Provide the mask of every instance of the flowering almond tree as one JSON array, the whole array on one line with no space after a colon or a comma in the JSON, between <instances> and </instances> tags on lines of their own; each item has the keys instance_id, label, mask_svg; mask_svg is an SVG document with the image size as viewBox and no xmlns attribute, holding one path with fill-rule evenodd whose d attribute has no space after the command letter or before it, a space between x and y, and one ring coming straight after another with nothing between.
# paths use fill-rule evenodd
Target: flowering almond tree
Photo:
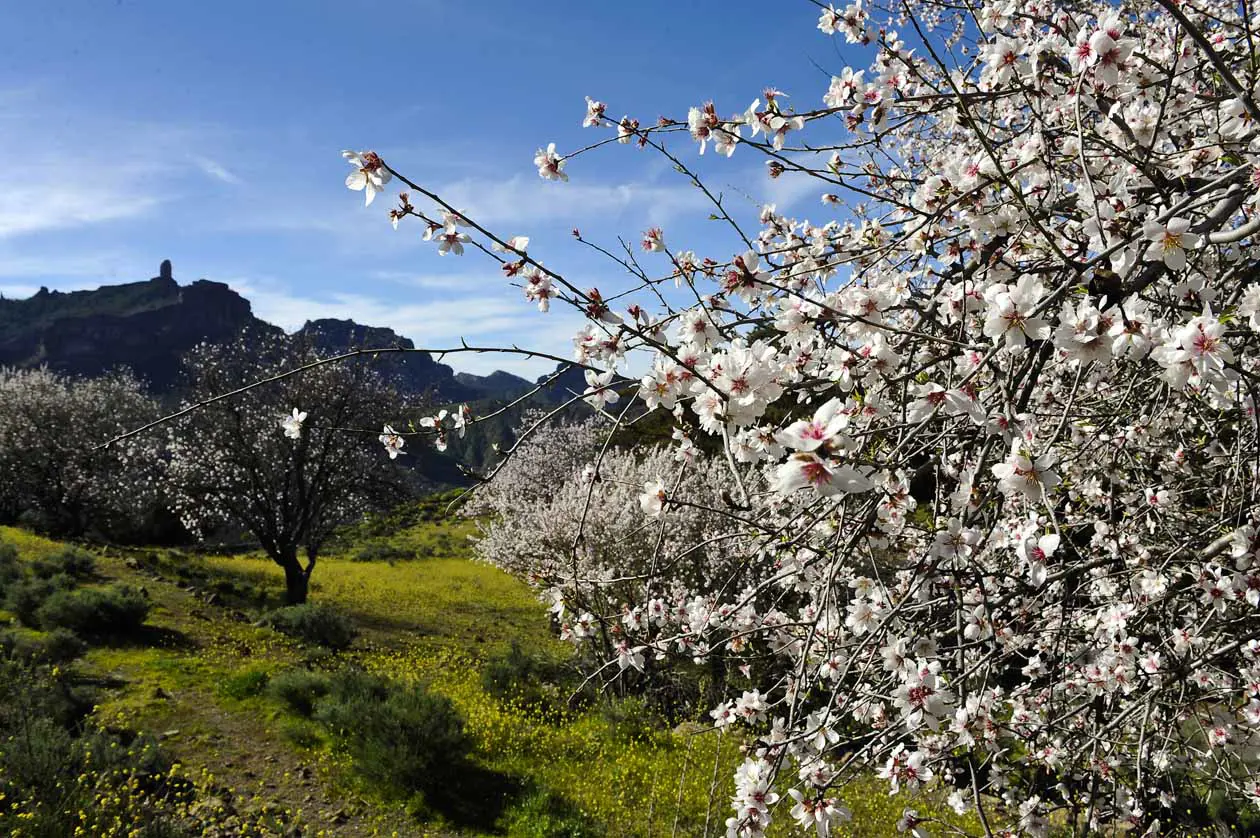
<instances>
[{"instance_id":1,"label":"flowering almond tree","mask_svg":"<svg viewBox=\"0 0 1260 838\"><path fill-rule=\"evenodd\" d=\"M353 363L320 366L267 388L258 388L237 399L216 401L189 413L184 422L169 426L167 475L177 511L188 528L197 533L222 525L244 528L256 539L268 556L285 570L287 602L305 603L319 552L335 528L379 504L397 502L399 489L406 484L400 471L388 467L389 460L363 443L374 434L370 427L401 408L402 398L375 370L362 360ZM261 336L230 345L202 345L186 359L192 405L222 392L243 379L262 378L292 369L311 358L292 338Z\"/></svg>"},{"instance_id":2,"label":"flowering almond tree","mask_svg":"<svg viewBox=\"0 0 1260 838\"><path fill-rule=\"evenodd\" d=\"M159 445L153 437L134 437L106 446L92 447L129 428L156 417L158 408L137 380L124 372L96 379L76 379L44 369L22 370L0 368L0 521L23 523L62 535L92 534L126 538L144 532L146 521L160 503Z\"/></svg>"},{"instance_id":3,"label":"flowering almond tree","mask_svg":"<svg viewBox=\"0 0 1260 838\"><path fill-rule=\"evenodd\" d=\"M583 422L544 426L526 437L491 480L472 495L461 511L477 517L481 535L475 544L480 557L515 575L544 586L563 639L575 641L602 671L620 674L633 667L626 689L676 691L671 674L645 658L646 646L632 643L672 605L670 596L752 581L740 572L746 567L741 550L729 546L741 534L719 510L730 475L724 463L700 456L695 447L637 451L608 446L607 422L589 418ZM691 649L698 661L723 665L722 655L708 656L706 648ZM668 493L687 497L690 506L667 505ZM666 486L660 477L678 471L680 454L688 465ZM615 620L598 620L595 615L620 612ZM526 416L526 424L540 417Z\"/></svg>"},{"instance_id":4,"label":"flowering almond tree","mask_svg":"<svg viewBox=\"0 0 1260 838\"><path fill-rule=\"evenodd\" d=\"M570 540L571 562L542 561L531 573L583 643L614 635L632 664L720 656L747 669L757 687L710 709L716 727L743 726L752 743L734 778L728 835L759 836L776 820L824 835L846 818L845 781L874 768L895 794L939 786L959 811L975 810L986 834L1046 835L1053 823L1078 833L1113 827L1152 833L1226 817L1260 801L1260 521L1256 402L1260 316L1260 126L1258 34L1247 6L1216 2L988 2L966 7L921 0L883 5L821 6L815 38L838 38L861 66L839 67L824 90L750 91L743 109L698 102L688 113L644 123L588 99L583 123L602 137L572 154L546 143L533 160L540 177L557 183L595 176L584 160L598 148L623 144L663 156L707 197L729 240L688 243L664 229L643 232L643 257L619 263L634 274L637 293L579 287L518 240L490 230L369 152L363 189L394 182L408 189L391 219L418 220L441 254L483 253L541 310L568 304L587 316L574 344L592 405L617 417L628 400L671 416L681 446L714 441L729 482L721 502L692 494L690 457L671 459L638 491L645 528L658 516L701 505L735 534L721 558L739 569L667 585L653 569L689 562L694 546L659 540L656 558L588 574L582 537ZM691 169L690 156L764 158L770 174L816 185L825 222L790 217L769 206L747 225ZM584 492L562 494L579 524L601 472L597 457ZM651 357L637 391L617 384L635 354ZM906 829L930 827L908 813Z\"/></svg>"}]
</instances>

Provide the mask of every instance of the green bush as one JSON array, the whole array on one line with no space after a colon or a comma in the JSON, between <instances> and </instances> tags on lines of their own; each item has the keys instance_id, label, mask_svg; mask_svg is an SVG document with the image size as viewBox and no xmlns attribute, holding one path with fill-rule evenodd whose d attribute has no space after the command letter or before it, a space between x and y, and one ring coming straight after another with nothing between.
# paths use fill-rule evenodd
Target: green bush
<instances>
[{"instance_id":1,"label":"green bush","mask_svg":"<svg viewBox=\"0 0 1260 838\"><path fill-rule=\"evenodd\" d=\"M349 668L336 673L330 678L328 695L331 702L342 704L357 702L382 703L388 699L392 688L390 682L384 677L367 672L361 669Z\"/></svg>"},{"instance_id":2,"label":"green bush","mask_svg":"<svg viewBox=\"0 0 1260 838\"><path fill-rule=\"evenodd\" d=\"M620 698L608 698L598 702L599 713L612 729L614 738L620 742L643 741L650 741L664 730L666 726L664 720L657 715L647 701L640 697L628 696Z\"/></svg>"},{"instance_id":3,"label":"green bush","mask_svg":"<svg viewBox=\"0 0 1260 838\"><path fill-rule=\"evenodd\" d=\"M7 659L22 661L34 661L38 659L43 647L43 641L41 636L28 630L18 629L9 629L0 634L0 657Z\"/></svg>"},{"instance_id":4,"label":"green bush","mask_svg":"<svg viewBox=\"0 0 1260 838\"><path fill-rule=\"evenodd\" d=\"M294 668L281 673L272 678L268 686L269 694L283 703L291 710L301 716L309 718L314 712L316 702L329 694L331 687L328 677L319 673Z\"/></svg>"},{"instance_id":5,"label":"green bush","mask_svg":"<svg viewBox=\"0 0 1260 838\"><path fill-rule=\"evenodd\" d=\"M557 684L565 679L564 674L558 666L546 659L526 653L516 641L512 641L510 650L490 658L482 669L481 678L483 689L490 695L501 700L511 700L539 710L552 710L560 713L567 708L565 690Z\"/></svg>"},{"instance_id":6,"label":"green bush","mask_svg":"<svg viewBox=\"0 0 1260 838\"><path fill-rule=\"evenodd\" d=\"M526 795L510 807L500 818L497 825L508 838L595 838L605 833L590 822L589 818L562 798L548 792L539 790Z\"/></svg>"},{"instance_id":7,"label":"green bush","mask_svg":"<svg viewBox=\"0 0 1260 838\"><path fill-rule=\"evenodd\" d=\"M6 606L19 620L23 625L33 628L40 627L38 612L48 598L60 590L67 590L74 587L74 582L69 576L60 576L50 579L26 578L14 582L8 586L6 594Z\"/></svg>"},{"instance_id":8,"label":"green bush","mask_svg":"<svg viewBox=\"0 0 1260 838\"><path fill-rule=\"evenodd\" d=\"M443 786L452 766L463 762L469 746L463 720L449 699L429 692L421 686L391 687L378 679L368 676L349 680L334 679L334 690L317 704L316 717L327 726L354 761L357 771L367 782L392 797L406 798Z\"/></svg>"},{"instance_id":9,"label":"green bush","mask_svg":"<svg viewBox=\"0 0 1260 838\"><path fill-rule=\"evenodd\" d=\"M86 644L71 632L64 629L57 629L43 635L23 630L10 630L0 634L0 654L7 658L49 664L64 664L82 656L87 648Z\"/></svg>"},{"instance_id":10,"label":"green bush","mask_svg":"<svg viewBox=\"0 0 1260 838\"><path fill-rule=\"evenodd\" d=\"M249 669L231 676L219 685L219 692L229 698L240 700L260 695L267 689L270 679L269 673L265 670L259 669Z\"/></svg>"},{"instance_id":11,"label":"green bush","mask_svg":"<svg viewBox=\"0 0 1260 838\"><path fill-rule=\"evenodd\" d=\"M71 686L73 674L23 661L0 659L0 818L0 835L58 838L75 835L112 836L125 834L154 838L183 838L226 833L215 809L197 810L195 785L174 771L173 763L152 738L123 730L103 731L90 726L88 718L94 697ZM281 817L255 822L256 834L290 834Z\"/></svg>"},{"instance_id":12,"label":"green bush","mask_svg":"<svg viewBox=\"0 0 1260 838\"><path fill-rule=\"evenodd\" d=\"M310 721L299 719L287 719L282 724L280 730L282 737L297 747L306 750L317 748L323 743L318 727Z\"/></svg>"},{"instance_id":13,"label":"green bush","mask_svg":"<svg viewBox=\"0 0 1260 838\"><path fill-rule=\"evenodd\" d=\"M48 667L37 665L30 660L8 659L0 658L0 744L37 718L50 718L57 726L76 730L93 707L94 697L80 688L75 687L68 677L53 677ZM4 772L0 770L0 780L4 777ZM6 750L0 745L0 752Z\"/></svg>"},{"instance_id":14,"label":"green bush","mask_svg":"<svg viewBox=\"0 0 1260 838\"><path fill-rule=\"evenodd\" d=\"M89 578L95 573L95 558L89 553L76 547L66 547L56 553L31 563L31 570L36 577L42 579L50 579L62 574L77 580Z\"/></svg>"},{"instance_id":15,"label":"green bush","mask_svg":"<svg viewBox=\"0 0 1260 838\"><path fill-rule=\"evenodd\" d=\"M389 563L400 561L409 561L417 558L416 551L386 543L374 543L361 548L353 557L353 561L360 562L372 562L377 561Z\"/></svg>"},{"instance_id":16,"label":"green bush","mask_svg":"<svg viewBox=\"0 0 1260 838\"><path fill-rule=\"evenodd\" d=\"M523 652L518 642L513 640L508 651L490 658L483 668L481 675L482 685L487 693L497 698L507 698L513 695L524 685L539 680L539 666L535 659Z\"/></svg>"},{"instance_id":17,"label":"green bush","mask_svg":"<svg viewBox=\"0 0 1260 838\"><path fill-rule=\"evenodd\" d=\"M82 637L125 637L136 633L143 624L150 610L150 602L139 590L127 585L116 584L104 589L59 590L53 593L39 606L36 615L39 625L46 630L61 628L66 629Z\"/></svg>"},{"instance_id":18,"label":"green bush","mask_svg":"<svg viewBox=\"0 0 1260 838\"><path fill-rule=\"evenodd\" d=\"M87 650L87 644L72 632L58 627L45 635L39 657L41 661L51 664L61 664L68 663L82 656Z\"/></svg>"},{"instance_id":19,"label":"green bush","mask_svg":"<svg viewBox=\"0 0 1260 838\"><path fill-rule=\"evenodd\" d=\"M337 650L343 650L349 647L357 635L357 631L349 619L326 605L310 603L276 609L267 615L265 622L276 630L305 642Z\"/></svg>"},{"instance_id":20,"label":"green bush","mask_svg":"<svg viewBox=\"0 0 1260 838\"><path fill-rule=\"evenodd\" d=\"M7 542L0 541L0 601L4 600L8 587L22 577L22 571L18 559L18 552L15 546Z\"/></svg>"}]
</instances>

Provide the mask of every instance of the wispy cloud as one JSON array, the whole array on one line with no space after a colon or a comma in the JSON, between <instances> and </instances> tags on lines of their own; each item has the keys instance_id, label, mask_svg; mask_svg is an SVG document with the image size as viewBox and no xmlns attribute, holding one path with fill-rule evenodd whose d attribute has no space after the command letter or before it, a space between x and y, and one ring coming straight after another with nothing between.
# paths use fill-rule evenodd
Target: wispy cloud
<instances>
[{"instance_id":1,"label":"wispy cloud","mask_svg":"<svg viewBox=\"0 0 1260 838\"><path fill-rule=\"evenodd\" d=\"M86 167L77 161L64 160L57 163L30 166L24 162L21 168L0 167L0 239L144 216L164 200L141 185L149 173L133 168L104 173L95 167ZM81 179L75 176L87 174L75 170L91 168L94 173Z\"/></svg>"},{"instance_id":2,"label":"wispy cloud","mask_svg":"<svg viewBox=\"0 0 1260 838\"><path fill-rule=\"evenodd\" d=\"M193 171L223 182L236 183L240 179L204 151L221 134L214 127L138 122L111 113L60 104L55 90L36 87L0 90L4 131L0 133L0 240L150 217L182 194Z\"/></svg>"},{"instance_id":3,"label":"wispy cloud","mask_svg":"<svg viewBox=\"0 0 1260 838\"><path fill-rule=\"evenodd\" d=\"M415 271L397 270L380 270L372 272L372 277L387 283L413 288L451 292L474 291L485 288L489 280L502 283L502 277L492 264L485 263L484 269L458 273L420 273Z\"/></svg>"},{"instance_id":4,"label":"wispy cloud","mask_svg":"<svg viewBox=\"0 0 1260 838\"><path fill-rule=\"evenodd\" d=\"M242 179L221 164L211 158L199 155L192 155L191 159L195 166L208 176L227 184L238 185L242 183Z\"/></svg>"},{"instance_id":5,"label":"wispy cloud","mask_svg":"<svg viewBox=\"0 0 1260 838\"><path fill-rule=\"evenodd\" d=\"M771 178L763 173L762 177L755 182L759 193L757 197L774 204L779 212L799 212L820 207L820 196L826 192L839 192L839 187L828 188L828 184L818 179L799 172L787 172L777 178Z\"/></svg>"},{"instance_id":6,"label":"wispy cloud","mask_svg":"<svg viewBox=\"0 0 1260 838\"><path fill-rule=\"evenodd\" d=\"M571 182L563 184L552 183L537 177L515 175L506 179L466 178L448 183L435 190L448 202L466 211L481 223L497 225L548 222L580 223L596 218L612 221L638 221L664 225L681 214L693 213L707 207L707 199L696 189L684 184L663 184L629 181L612 184Z\"/></svg>"},{"instance_id":7,"label":"wispy cloud","mask_svg":"<svg viewBox=\"0 0 1260 838\"><path fill-rule=\"evenodd\" d=\"M45 254L36 254L12 247L10 242L0 244L0 278L47 278L56 280L58 289L67 290L96 287L104 283L137 280L148 266L124 251L95 249L78 252L64 252Z\"/></svg>"},{"instance_id":8,"label":"wispy cloud","mask_svg":"<svg viewBox=\"0 0 1260 838\"><path fill-rule=\"evenodd\" d=\"M251 301L255 315L292 332L309 320L325 318L350 319L363 324L388 327L423 348L458 348L464 341L473 346L506 347L514 346L569 358L571 351L571 337L581 323L577 315L561 309L545 316L523 300L508 296L454 295L413 302L393 298L336 292L318 296L291 292L287 286L268 280L230 279L228 284ZM555 362L497 353L477 354L460 352L444 359L457 370L482 374L502 369L529 377L554 369Z\"/></svg>"}]
</instances>

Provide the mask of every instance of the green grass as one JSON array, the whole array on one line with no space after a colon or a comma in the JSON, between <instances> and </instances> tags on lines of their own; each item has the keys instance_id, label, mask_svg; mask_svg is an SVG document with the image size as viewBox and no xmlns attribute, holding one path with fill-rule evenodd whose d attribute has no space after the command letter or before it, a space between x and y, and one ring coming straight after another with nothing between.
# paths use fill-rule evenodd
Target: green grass
<instances>
[{"instance_id":1,"label":"green grass","mask_svg":"<svg viewBox=\"0 0 1260 838\"><path fill-rule=\"evenodd\" d=\"M349 651L335 654L313 650L253 622L258 612L233 615L238 603L206 604L208 591L260 588L275 602L283 590L283 572L263 556L165 556L141 563L107 552L97 562L102 584L115 580L143 586L154 604L148 621L160 643L92 648L83 663L90 672L117 685L96 709L98 718L165 735L186 770L208 785L218 784L292 811L294 819L315 825L310 834L347 835L481 835L488 828L466 812L422 810L427 820L419 828L404 806L387 803L352 779L349 761L314 724L297 718L263 688L268 679L285 670L304 667L329 670L353 664L398 681L422 683L451 700L464 717L472 744L471 769L460 777L469 806L491 807L508 822L542 824L541 806L556 824L582 823L582 834L619 836L676 834L719 834L729 812L730 774L740 757L738 737L688 729L627 732L597 706L561 713L486 693L480 673L488 659L506 652L514 641L528 654L561 662L572 658L572 649L553 638L545 610L525 584L468 557L469 521L422 520L393 536L364 530L362 538L422 555L421 559L388 563L355 561L356 541L342 542L338 554L321 558L312 578L311 598L351 616L361 633ZM842 835L881 836L896 834L895 824L906 806L926 815L946 811L936 796L917 800L887 797L885 784L872 778L845 786L839 794L856 816ZM62 545L16 530L0 527L0 537L16 544L26 560L49 555ZM779 808L772 836L790 834L788 807ZM185 590L188 578L196 581L199 590Z\"/></svg>"}]
</instances>

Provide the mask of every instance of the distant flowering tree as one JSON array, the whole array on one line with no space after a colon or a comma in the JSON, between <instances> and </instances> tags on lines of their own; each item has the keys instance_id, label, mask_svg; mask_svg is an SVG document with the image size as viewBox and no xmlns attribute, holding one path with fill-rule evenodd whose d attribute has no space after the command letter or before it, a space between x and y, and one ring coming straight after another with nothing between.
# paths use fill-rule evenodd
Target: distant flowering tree
<instances>
[{"instance_id":1,"label":"distant flowering tree","mask_svg":"<svg viewBox=\"0 0 1260 838\"><path fill-rule=\"evenodd\" d=\"M643 641L652 626L666 622L667 612L708 614L726 594L726 586L754 581L742 572L742 533L738 524L718 511L730 477L725 465L701 456L695 448L656 448L640 452L605 446L609 423L591 419L573 424L549 425L526 437L493 480L474 493L462 511L479 517L481 534L475 545L480 557L537 585L560 627L561 638L577 643L615 674L631 668L641 673L651 664L644 658L651 650ZM668 493L688 498L689 506L667 505ZM709 651L702 643L691 650L698 662L706 659ZM677 652L689 651L690 637L681 637ZM674 475L667 487L661 476ZM539 417L526 416L527 425ZM618 615L602 620L595 615Z\"/></svg>"},{"instance_id":2,"label":"distant flowering tree","mask_svg":"<svg viewBox=\"0 0 1260 838\"><path fill-rule=\"evenodd\" d=\"M672 417L684 439L709 438L731 478L721 503L692 499L680 460L641 491L645 529L660 513L702 505L740 531L728 586L707 583L676 595L705 605L627 624L624 615L649 612L658 591L621 585L614 542L572 539L573 567L594 547L608 572L586 576L555 566L540 583L604 605L585 614L584 641L618 629L627 647L668 661L705 652L748 666L759 686L712 709L715 725L745 725L754 741L736 774L728 836L758 836L781 818L824 836L845 817L845 780L874 767L896 793L940 786L958 810L976 810L987 834L1047 835L1054 823L1077 834L1104 829L1149 833L1230 819L1234 807L1260 804L1260 513L1256 405L1260 368L1260 73L1254 15L1245 5L1187 0L1118 5L1103 2L855 3L821 7L817 27L860 66L837 68L825 90L793 96L768 88L734 114L703 102L683 116L642 123L589 98L583 123L606 136L570 155L549 144L533 160L541 177L555 182L582 177L578 161L605 144L632 144L661 155L704 194L727 242L647 230L643 258L619 260L634 288L580 288L518 240L496 234L382 160L378 168L409 189L393 219L419 217L429 239L483 252L541 309L568 304L587 316L574 344L594 407L616 412L616 392ZM763 157L771 177L796 177L819 188L825 222L810 222L764 206L754 223L703 184L686 157L707 151ZM558 487L571 521L604 490L592 480L584 493ZM649 357L636 395L616 383L637 357ZM917 834L931 825L909 811L902 825ZM631 550L629 575L653 560Z\"/></svg>"},{"instance_id":3,"label":"distant flowering tree","mask_svg":"<svg viewBox=\"0 0 1260 838\"><path fill-rule=\"evenodd\" d=\"M157 406L132 376L122 373L95 379L77 379L44 369L20 370L0 368L0 520L23 523L62 535L100 534L125 535L138 531L159 501L159 444L154 438L131 438L106 447L94 447L125 431L157 417Z\"/></svg>"},{"instance_id":4,"label":"distant flowering tree","mask_svg":"<svg viewBox=\"0 0 1260 838\"><path fill-rule=\"evenodd\" d=\"M285 572L287 600L293 604L305 602L319 552L336 527L379 505L398 502L400 489L407 485L403 472L388 465L398 452L391 449L389 458L364 443L377 434L371 428L403 407L402 397L365 359L350 364L321 366L232 400L221 400L192 412L181 422L169 425L167 479L185 526L198 533L222 525L245 528ZM220 393L245 379L262 378L292 369L313 358L301 343L285 337L259 337L236 345L202 346L191 352L185 363L190 381L190 404Z\"/></svg>"}]
</instances>

